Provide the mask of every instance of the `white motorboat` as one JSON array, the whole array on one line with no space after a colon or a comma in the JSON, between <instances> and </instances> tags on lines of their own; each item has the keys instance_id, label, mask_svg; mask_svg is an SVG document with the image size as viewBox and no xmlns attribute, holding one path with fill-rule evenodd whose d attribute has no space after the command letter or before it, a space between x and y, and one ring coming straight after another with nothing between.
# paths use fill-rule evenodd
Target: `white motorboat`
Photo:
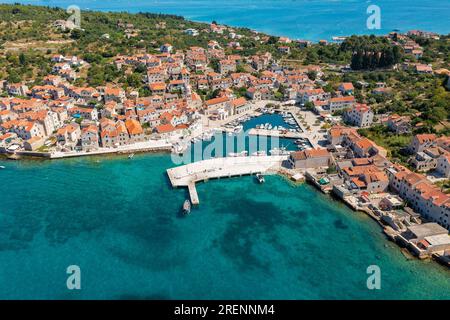
<instances>
[{"instance_id":1,"label":"white motorboat","mask_svg":"<svg viewBox=\"0 0 450 320\"><path fill-rule=\"evenodd\" d=\"M177 144L176 146L175 144L173 148L175 153L179 154L183 154L184 152L184 147L181 145Z\"/></svg>"},{"instance_id":2,"label":"white motorboat","mask_svg":"<svg viewBox=\"0 0 450 320\"><path fill-rule=\"evenodd\" d=\"M248 155L248 151L243 151L239 153L229 153L228 156L233 157L244 157Z\"/></svg>"},{"instance_id":3,"label":"white motorboat","mask_svg":"<svg viewBox=\"0 0 450 320\"><path fill-rule=\"evenodd\" d=\"M290 155L291 152L285 149L287 148L283 147L282 148L278 149L280 148L275 148L269 151L270 154L273 155Z\"/></svg>"},{"instance_id":4,"label":"white motorboat","mask_svg":"<svg viewBox=\"0 0 450 320\"><path fill-rule=\"evenodd\" d=\"M266 153L266 151L262 150L260 151L259 151L252 153L252 156L264 156L268 155Z\"/></svg>"},{"instance_id":5,"label":"white motorboat","mask_svg":"<svg viewBox=\"0 0 450 320\"><path fill-rule=\"evenodd\" d=\"M257 175L256 173L256 177L259 183L261 184L265 182L265 179L263 175L258 173Z\"/></svg>"},{"instance_id":6,"label":"white motorboat","mask_svg":"<svg viewBox=\"0 0 450 320\"><path fill-rule=\"evenodd\" d=\"M191 210L191 204L190 200L185 200L184 204L183 205L183 213L186 215L190 214Z\"/></svg>"},{"instance_id":7,"label":"white motorboat","mask_svg":"<svg viewBox=\"0 0 450 320\"><path fill-rule=\"evenodd\" d=\"M239 125L234 128L234 133L238 134L238 133L242 132L243 128L243 126L241 125Z\"/></svg>"}]
</instances>

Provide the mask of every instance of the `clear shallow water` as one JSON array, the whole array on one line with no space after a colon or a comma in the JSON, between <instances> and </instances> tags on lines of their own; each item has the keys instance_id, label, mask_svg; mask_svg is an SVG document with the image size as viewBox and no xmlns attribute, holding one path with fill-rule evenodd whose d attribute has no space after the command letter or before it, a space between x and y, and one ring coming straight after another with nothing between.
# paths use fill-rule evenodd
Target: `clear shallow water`
<instances>
[{"instance_id":1,"label":"clear shallow water","mask_svg":"<svg viewBox=\"0 0 450 320\"><path fill-rule=\"evenodd\" d=\"M201 203L187 218L181 216L179 210L187 194L185 189L171 189L165 175L165 169L172 166L169 155L136 155L132 161L124 157L83 158L48 162L44 161L0 162L6 169L0 171L1 186L0 237L0 299L43 299L99 299L122 298L165 299L287 299L450 298L450 279L448 271L434 263L406 260L395 245L386 241L378 226L363 214L355 213L306 185L294 185L279 176L268 176L264 185L258 185L252 177L217 180L197 185ZM82 274L82 291L73 292L66 289L66 267L73 264L80 265ZM382 274L382 290L374 292L366 288L366 267L372 264L380 265Z\"/></svg>"},{"instance_id":2,"label":"clear shallow water","mask_svg":"<svg viewBox=\"0 0 450 320\"><path fill-rule=\"evenodd\" d=\"M138 0L130 1L120 0L106 1L84 0L26 0L22 1L14 0L1 0L5 3L13 3L17 2L40 5L67 7L74 4L83 9L89 8L93 10L166 13L181 15L194 21L209 22L215 20L221 23L236 26L247 27L271 34L312 40L329 39L333 36L342 36L354 34L385 34L395 29L402 31L414 29L422 29L446 34L450 32L450 0L379 0L375 1L365 0L230 0ZM377 4L381 9L381 30L367 30L366 23L368 16L366 12L367 7L372 4Z\"/></svg>"}]
</instances>

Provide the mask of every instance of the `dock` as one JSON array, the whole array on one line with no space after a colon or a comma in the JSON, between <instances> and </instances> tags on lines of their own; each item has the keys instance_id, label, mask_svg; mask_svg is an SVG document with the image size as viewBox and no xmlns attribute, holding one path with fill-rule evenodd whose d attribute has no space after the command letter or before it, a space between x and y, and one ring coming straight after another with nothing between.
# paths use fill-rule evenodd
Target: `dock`
<instances>
[{"instance_id":1,"label":"dock","mask_svg":"<svg viewBox=\"0 0 450 320\"><path fill-rule=\"evenodd\" d=\"M316 140L311 137L312 135L312 134L307 132L306 128L304 128L304 132L300 134L300 138L307 138L310 144L313 148L317 148L319 146L318 144L318 140ZM296 122L299 127L303 127L301 125L301 121L298 117L295 112L290 112L291 115Z\"/></svg>"},{"instance_id":2,"label":"dock","mask_svg":"<svg viewBox=\"0 0 450 320\"><path fill-rule=\"evenodd\" d=\"M188 189L190 197L190 200L193 205L199 205L199 199L195 184L195 182L190 182L188 185Z\"/></svg>"},{"instance_id":3,"label":"dock","mask_svg":"<svg viewBox=\"0 0 450 320\"><path fill-rule=\"evenodd\" d=\"M249 130L248 134L251 135L261 136L274 137L280 138L295 139L303 139L307 140L312 147L316 148L317 144L311 139L311 135L309 133L301 132L303 133L297 132L290 132L290 131L283 133L277 130L258 129L254 128Z\"/></svg>"},{"instance_id":4,"label":"dock","mask_svg":"<svg viewBox=\"0 0 450 320\"><path fill-rule=\"evenodd\" d=\"M250 135L267 136L283 138L297 139L302 138L305 136L298 132L289 132L291 131L284 132L277 130L259 129L253 128L249 130L248 134Z\"/></svg>"},{"instance_id":5,"label":"dock","mask_svg":"<svg viewBox=\"0 0 450 320\"><path fill-rule=\"evenodd\" d=\"M193 205L198 205L200 201L196 188L196 183L207 180L249 175L260 173L277 172L281 168L283 161L287 160L289 156L285 155L281 156L260 156L238 157L215 158L196 162L173 168L167 170L167 174L171 183L172 187L187 187L189 192L190 200Z\"/></svg>"}]
</instances>

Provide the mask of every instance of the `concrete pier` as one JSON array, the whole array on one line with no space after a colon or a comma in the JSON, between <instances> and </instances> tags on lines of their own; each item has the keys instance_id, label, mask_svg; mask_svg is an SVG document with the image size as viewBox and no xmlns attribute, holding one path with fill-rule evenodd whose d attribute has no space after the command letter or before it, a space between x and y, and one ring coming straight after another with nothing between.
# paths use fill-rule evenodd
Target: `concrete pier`
<instances>
[{"instance_id":1,"label":"concrete pier","mask_svg":"<svg viewBox=\"0 0 450 320\"><path fill-rule=\"evenodd\" d=\"M147 140L149 141L138 142L131 144L115 147L117 148L100 148L88 152L86 151L78 151L60 152L44 153L51 159L56 159L77 157L88 156L103 155L112 154L125 154L129 153L150 152L166 151L170 152L172 149L172 145L170 142L163 140Z\"/></svg>"},{"instance_id":2,"label":"concrete pier","mask_svg":"<svg viewBox=\"0 0 450 320\"><path fill-rule=\"evenodd\" d=\"M292 132L288 131L284 133L278 130L259 129L254 128L250 129L248 135L268 136L284 138L288 138L295 139L301 138L305 136L298 132Z\"/></svg>"},{"instance_id":3,"label":"concrete pier","mask_svg":"<svg viewBox=\"0 0 450 320\"><path fill-rule=\"evenodd\" d=\"M173 187L188 187L191 203L195 205L199 203L199 198L196 190L195 183L212 179L216 179L230 177L256 174L257 173L267 173L271 171L275 172L280 170L283 161L287 161L288 157L287 155L284 156L260 156L238 157L215 158L196 162L173 168L167 170L167 174Z\"/></svg>"},{"instance_id":4,"label":"concrete pier","mask_svg":"<svg viewBox=\"0 0 450 320\"><path fill-rule=\"evenodd\" d=\"M195 182L190 182L188 185L188 189L190 197L190 200L193 205L198 205L199 203L199 199L195 184Z\"/></svg>"},{"instance_id":5,"label":"concrete pier","mask_svg":"<svg viewBox=\"0 0 450 320\"><path fill-rule=\"evenodd\" d=\"M248 134L251 135L263 136L272 137L284 138L293 139L307 139L311 146L315 148L317 147L317 143L314 142L311 138L311 134L309 133L291 132L281 133L280 131L276 130L258 129L254 128L249 130Z\"/></svg>"}]
</instances>

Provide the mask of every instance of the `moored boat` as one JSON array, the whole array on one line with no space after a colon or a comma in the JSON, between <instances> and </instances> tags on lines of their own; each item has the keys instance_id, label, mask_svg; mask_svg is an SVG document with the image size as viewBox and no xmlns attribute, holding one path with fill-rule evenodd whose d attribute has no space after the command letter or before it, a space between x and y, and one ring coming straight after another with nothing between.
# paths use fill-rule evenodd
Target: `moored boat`
<instances>
[{"instance_id":1,"label":"moored boat","mask_svg":"<svg viewBox=\"0 0 450 320\"><path fill-rule=\"evenodd\" d=\"M185 200L185 202L183 204L183 214L187 215L190 214L191 210L191 204L190 200Z\"/></svg>"},{"instance_id":2,"label":"moored boat","mask_svg":"<svg viewBox=\"0 0 450 320\"><path fill-rule=\"evenodd\" d=\"M257 176L256 177L259 183L261 184L265 182L265 179L263 175L259 173L255 175Z\"/></svg>"},{"instance_id":3,"label":"moored boat","mask_svg":"<svg viewBox=\"0 0 450 320\"><path fill-rule=\"evenodd\" d=\"M181 155L183 154L185 149L182 145L178 144L177 144L173 146L173 152L177 154Z\"/></svg>"},{"instance_id":4,"label":"moored boat","mask_svg":"<svg viewBox=\"0 0 450 320\"><path fill-rule=\"evenodd\" d=\"M257 151L253 153L252 152L252 156L264 156L268 155L266 153L266 151L262 150L261 151Z\"/></svg>"},{"instance_id":5,"label":"moored boat","mask_svg":"<svg viewBox=\"0 0 450 320\"><path fill-rule=\"evenodd\" d=\"M241 125L236 126L233 130L234 132L234 133L238 134L238 133L242 132L243 128L243 126Z\"/></svg>"},{"instance_id":6,"label":"moored boat","mask_svg":"<svg viewBox=\"0 0 450 320\"><path fill-rule=\"evenodd\" d=\"M243 151L239 153L236 153L232 152L227 155L230 157L244 157L248 155L248 151Z\"/></svg>"},{"instance_id":7,"label":"moored boat","mask_svg":"<svg viewBox=\"0 0 450 320\"><path fill-rule=\"evenodd\" d=\"M290 155L291 151L285 149L287 148L283 147L281 149L275 148L269 151L269 152L272 156L279 155Z\"/></svg>"}]
</instances>

